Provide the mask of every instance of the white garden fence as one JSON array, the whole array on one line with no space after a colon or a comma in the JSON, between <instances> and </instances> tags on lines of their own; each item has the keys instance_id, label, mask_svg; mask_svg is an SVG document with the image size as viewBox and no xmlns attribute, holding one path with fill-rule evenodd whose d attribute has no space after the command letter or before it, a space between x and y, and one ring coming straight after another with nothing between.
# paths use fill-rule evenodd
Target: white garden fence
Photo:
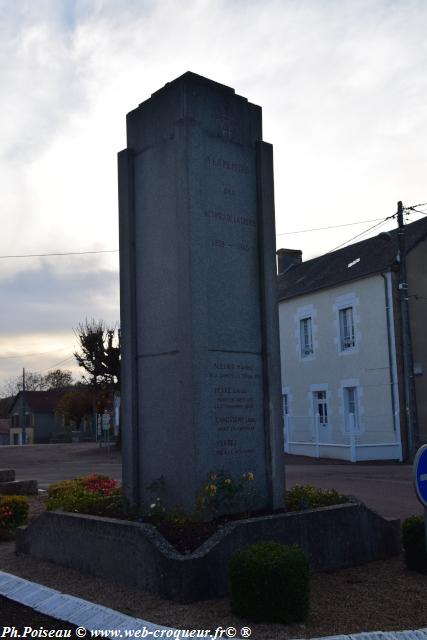
<instances>
[{"instance_id":1,"label":"white garden fence","mask_svg":"<svg viewBox=\"0 0 427 640\"><path fill-rule=\"evenodd\" d=\"M398 424L397 416L387 414L364 416L359 420L351 413L345 418L341 415L335 419L330 419L329 425L322 424L319 414L312 416L297 416L285 415L284 432L285 452L298 455L304 455L317 458L321 457L342 459L353 462L365 460L377 460L381 459L402 460L402 448L399 434L394 429L394 424Z\"/></svg>"}]
</instances>

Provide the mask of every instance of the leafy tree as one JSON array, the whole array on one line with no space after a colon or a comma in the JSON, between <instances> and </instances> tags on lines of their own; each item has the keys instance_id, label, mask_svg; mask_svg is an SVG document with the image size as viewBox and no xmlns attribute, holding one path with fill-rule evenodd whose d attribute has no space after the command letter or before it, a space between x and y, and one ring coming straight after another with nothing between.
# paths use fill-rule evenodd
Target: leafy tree
<instances>
[{"instance_id":1,"label":"leafy tree","mask_svg":"<svg viewBox=\"0 0 427 640\"><path fill-rule=\"evenodd\" d=\"M107 325L102 321L90 320L86 319L84 323L80 323L75 331L77 337L79 342L79 350L73 353L80 367L82 367L88 375L83 375L83 379L95 387L120 388L120 330L115 327L111 327Z\"/></svg>"},{"instance_id":2,"label":"leafy tree","mask_svg":"<svg viewBox=\"0 0 427 640\"><path fill-rule=\"evenodd\" d=\"M64 417L66 424L73 422L79 427L82 420L92 412L92 399L93 395L91 391L87 390L76 390L65 393L59 401L55 410L55 414Z\"/></svg>"}]
</instances>

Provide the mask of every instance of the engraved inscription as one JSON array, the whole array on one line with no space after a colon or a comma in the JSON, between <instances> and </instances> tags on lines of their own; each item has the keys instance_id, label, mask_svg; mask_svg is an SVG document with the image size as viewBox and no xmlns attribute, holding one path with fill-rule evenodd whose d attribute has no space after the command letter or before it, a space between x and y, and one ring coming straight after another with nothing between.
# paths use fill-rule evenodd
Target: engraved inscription
<instances>
[{"instance_id":1,"label":"engraved inscription","mask_svg":"<svg viewBox=\"0 0 427 640\"><path fill-rule=\"evenodd\" d=\"M245 251L245 252L249 251L251 247L247 244L241 243L240 242L236 243L229 243L221 239L212 239L211 242L211 246L217 248L230 248L235 249L239 251Z\"/></svg>"},{"instance_id":2,"label":"engraved inscription","mask_svg":"<svg viewBox=\"0 0 427 640\"><path fill-rule=\"evenodd\" d=\"M220 211L210 210L205 210L205 217L216 220L219 220L227 223L244 225L245 226L256 227L256 221L252 218L230 214L224 213Z\"/></svg>"},{"instance_id":3,"label":"engraved inscription","mask_svg":"<svg viewBox=\"0 0 427 640\"><path fill-rule=\"evenodd\" d=\"M223 362L218 360L213 362L209 374L212 386L212 394L214 414L214 427L218 436L215 445L216 454L220 456L253 454L255 452L254 439L259 420L262 416L261 407L256 399L259 382L261 376L256 366L243 361Z\"/></svg>"},{"instance_id":4,"label":"engraved inscription","mask_svg":"<svg viewBox=\"0 0 427 640\"><path fill-rule=\"evenodd\" d=\"M228 122L223 122L222 125L221 129L222 131L222 135L226 138L230 139L232 137L233 133L233 129Z\"/></svg>"},{"instance_id":5,"label":"engraved inscription","mask_svg":"<svg viewBox=\"0 0 427 640\"><path fill-rule=\"evenodd\" d=\"M206 159L207 164L208 168L219 168L238 173L249 174L249 169L248 165L242 163L234 162L230 160L224 158L208 155Z\"/></svg>"},{"instance_id":6,"label":"engraved inscription","mask_svg":"<svg viewBox=\"0 0 427 640\"><path fill-rule=\"evenodd\" d=\"M220 112L216 114L216 118L218 123L221 134L224 138L230 140L233 136L236 123L236 120L228 115L227 113Z\"/></svg>"}]
</instances>

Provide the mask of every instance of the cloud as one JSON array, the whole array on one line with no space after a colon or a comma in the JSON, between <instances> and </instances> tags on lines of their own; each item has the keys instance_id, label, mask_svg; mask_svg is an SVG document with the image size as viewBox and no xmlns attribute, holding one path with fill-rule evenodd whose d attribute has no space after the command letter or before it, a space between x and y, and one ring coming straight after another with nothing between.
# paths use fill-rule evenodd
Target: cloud
<instances>
[{"instance_id":1,"label":"cloud","mask_svg":"<svg viewBox=\"0 0 427 640\"><path fill-rule=\"evenodd\" d=\"M0 133L4 142L0 168L7 179L4 200L9 220L3 235L3 243L33 249L115 248L117 239L116 152L125 146L125 113L171 79L189 69L235 87L238 92L264 107L264 137L275 145L277 222L278 231L336 223L391 214L397 199L422 200L423 173L426 157L425 135L427 115L423 107L427 99L426 54L422 46L427 6L422 0L409 2L384 0L320 2L316 0L252 2L193 0L184 4L171 0L152 2L89 1L70 2L60 1L2 3L8 17L3 23L2 52L9 64L0 71L6 101L1 105ZM308 251L324 246L313 236L304 238ZM31 235L19 233L23 223L31 227Z\"/></svg>"},{"instance_id":2,"label":"cloud","mask_svg":"<svg viewBox=\"0 0 427 640\"><path fill-rule=\"evenodd\" d=\"M2 226L0 254L113 249L118 247L116 153L125 146L125 114L166 83L189 69L235 88L237 93L264 107L264 138L274 144L277 233L385 217L395 212L397 199L409 204L427 201L425 182L427 113L427 53L424 46L427 5L423 0L275 0L163 1L69 0L22 0L12 3L0 0L0 79L2 90L0 105L0 173L2 177ZM0 312L6 331L52 334L88 315L115 317L117 310L117 263L103 262L101 267L75 268L77 258L64 263L63 258L43 264L1 260L0 294L6 295L7 309ZM303 249L305 258L324 252L363 230L363 226L310 234L279 236L277 245ZM115 281L113 303L108 290L109 277Z\"/></svg>"},{"instance_id":3,"label":"cloud","mask_svg":"<svg viewBox=\"0 0 427 640\"><path fill-rule=\"evenodd\" d=\"M86 268L81 263L79 268L57 269L45 260L36 269L24 269L6 278L0 279L0 297L4 302L0 308L0 323L3 337L23 334L40 333L72 332L75 327L87 317L101 319L113 324L118 322L119 314L119 294L118 271L104 268L96 269L94 263L88 268L89 260L85 260Z\"/></svg>"},{"instance_id":4,"label":"cloud","mask_svg":"<svg viewBox=\"0 0 427 640\"><path fill-rule=\"evenodd\" d=\"M103 263L103 259L97 256L72 256L61 258L62 262L52 263L51 258L38 261L30 267L25 267L0 279L0 299L4 302L0 307L0 390L5 380L19 375L23 367L31 371L45 371L55 366L71 369L75 378L80 378L80 371L72 355L77 346L74 330L86 317L104 321L111 326L119 325L119 288L117 262Z\"/></svg>"}]
</instances>

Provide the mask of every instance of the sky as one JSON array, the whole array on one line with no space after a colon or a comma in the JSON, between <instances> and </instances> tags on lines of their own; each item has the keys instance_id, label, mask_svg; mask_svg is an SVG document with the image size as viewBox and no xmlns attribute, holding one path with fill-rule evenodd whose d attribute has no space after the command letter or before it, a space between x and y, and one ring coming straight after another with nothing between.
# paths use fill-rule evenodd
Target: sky
<instances>
[{"instance_id":1,"label":"sky","mask_svg":"<svg viewBox=\"0 0 427 640\"><path fill-rule=\"evenodd\" d=\"M330 250L395 212L398 199L407 206L427 202L427 3L423 0L191 0L0 0L0 151L1 209L0 260L0 391L4 382L25 369L44 372L55 366L71 369L76 377L80 376L71 352L77 347L73 329L86 318L102 319L113 326L119 320L117 152L126 147L125 115L167 82L189 70L235 88L236 92L262 107L264 139L274 145L277 248L301 248L305 260ZM12 255L93 251L112 253L24 258L4 257ZM339 225L352 225L319 231L297 232ZM395 220L390 220L379 231L394 228ZM414 221L422 216L413 214L407 221Z\"/></svg>"}]
</instances>

